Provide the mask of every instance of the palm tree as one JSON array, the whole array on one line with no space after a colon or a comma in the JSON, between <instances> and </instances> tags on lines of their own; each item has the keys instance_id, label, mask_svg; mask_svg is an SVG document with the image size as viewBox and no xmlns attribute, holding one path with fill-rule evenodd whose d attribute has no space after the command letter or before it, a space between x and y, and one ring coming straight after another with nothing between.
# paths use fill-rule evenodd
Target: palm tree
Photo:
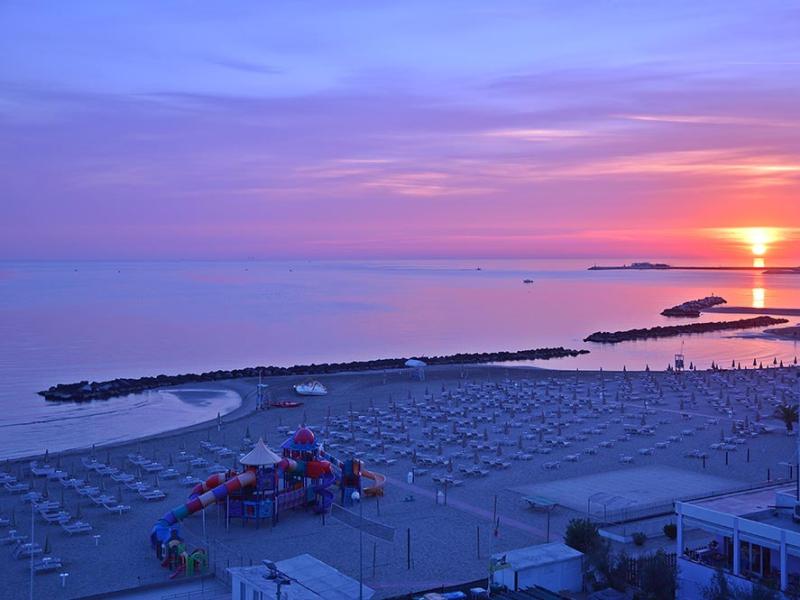
<instances>
[{"instance_id":1,"label":"palm tree","mask_svg":"<svg viewBox=\"0 0 800 600\"><path fill-rule=\"evenodd\" d=\"M787 432L791 433L794 429L794 425L798 420L798 406L795 405L784 404L777 407L775 411L775 416L781 420L786 425Z\"/></svg>"}]
</instances>

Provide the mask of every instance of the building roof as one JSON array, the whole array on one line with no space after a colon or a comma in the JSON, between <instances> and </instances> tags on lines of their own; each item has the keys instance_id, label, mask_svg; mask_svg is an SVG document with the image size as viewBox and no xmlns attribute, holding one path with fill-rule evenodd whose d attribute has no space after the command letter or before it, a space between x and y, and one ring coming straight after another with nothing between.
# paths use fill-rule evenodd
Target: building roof
<instances>
[{"instance_id":1,"label":"building roof","mask_svg":"<svg viewBox=\"0 0 800 600\"><path fill-rule=\"evenodd\" d=\"M547 543L513 550L507 552L494 554L493 558L500 560L504 559L515 570L520 570L582 557L582 553L560 542Z\"/></svg>"},{"instance_id":2,"label":"building roof","mask_svg":"<svg viewBox=\"0 0 800 600\"><path fill-rule=\"evenodd\" d=\"M252 466L271 466L276 464L283 459L280 457L267 447L262 438L259 438L254 447L250 452L240 459L241 464Z\"/></svg>"},{"instance_id":3,"label":"building roof","mask_svg":"<svg viewBox=\"0 0 800 600\"><path fill-rule=\"evenodd\" d=\"M359 582L353 579L307 553L275 563L278 570L292 579L293 583L282 590L291 589L291 600L318 600L322 597L326 600L357 600L359 596ZM265 566L228 568L229 573L247 582L252 588L264 592L267 598L275 597L275 582L264 577L269 573ZM363 598L368 600L375 594L371 588L363 586Z\"/></svg>"}]
</instances>

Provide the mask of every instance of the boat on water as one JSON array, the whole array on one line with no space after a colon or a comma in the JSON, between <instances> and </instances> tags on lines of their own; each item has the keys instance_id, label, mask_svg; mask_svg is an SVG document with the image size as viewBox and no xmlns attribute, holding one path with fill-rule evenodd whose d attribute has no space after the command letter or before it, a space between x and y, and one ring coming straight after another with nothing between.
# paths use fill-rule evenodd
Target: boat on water
<instances>
[{"instance_id":1,"label":"boat on water","mask_svg":"<svg viewBox=\"0 0 800 600\"><path fill-rule=\"evenodd\" d=\"M320 396L327 395L328 391L324 385L317 381L310 381L300 384L295 384L293 387L297 394L303 396Z\"/></svg>"}]
</instances>

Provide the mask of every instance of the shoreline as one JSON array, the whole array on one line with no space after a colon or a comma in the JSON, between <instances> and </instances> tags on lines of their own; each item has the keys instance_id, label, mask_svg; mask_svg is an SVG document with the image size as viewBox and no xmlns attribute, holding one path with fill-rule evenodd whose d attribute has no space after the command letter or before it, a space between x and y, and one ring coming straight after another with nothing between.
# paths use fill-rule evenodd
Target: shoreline
<instances>
[{"instance_id":1,"label":"shoreline","mask_svg":"<svg viewBox=\"0 0 800 600\"><path fill-rule=\"evenodd\" d=\"M258 376L203 382L213 388L235 392L241 399L239 406L221 417L223 425L231 425L251 416L273 412L291 414L291 409L275 408L263 411L256 411L255 387ZM92 450L99 451L111 450L138 444L171 438L215 427L216 417L188 425L128 439L73 447L58 451L50 451L51 456L59 455L63 458L68 458L72 455ZM482 368L497 369L511 368L541 372L560 373L562 370L526 365L507 365L500 363L469 363L458 365L436 365L425 368L430 373L446 373L452 369L461 368L473 370ZM298 396L291 391L293 385L307 378L303 375L272 376L270 387L281 385L283 393L272 399L285 400L297 400ZM411 373L408 367L382 370L342 371L323 374L327 378L355 377L360 378L379 375L383 372L388 375ZM11 464L27 462L41 457L48 448L43 448L43 452L2 459ZM167 391L179 391L191 388L196 382L181 384L152 389ZM588 374L599 372L594 370L580 371ZM572 374L571 370L562 372ZM608 375L614 372L606 371Z\"/></svg>"},{"instance_id":2,"label":"shoreline","mask_svg":"<svg viewBox=\"0 0 800 600\"><path fill-rule=\"evenodd\" d=\"M106 399L140 392L151 389L160 389L170 386L254 377L311 376L347 372L374 371L409 368L406 362L407 358L389 358L341 363L327 363L304 365L296 365L289 367L263 366L185 374L148 376L136 378L121 378L100 382L81 381L67 384L56 384L37 393L48 401L59 402L81 402ZM423 361L425 367L476 364L488 364L498 362L541 360L577 356L590 353L587 349L576 350L559 347L512 351L466 353L438 356L419 356L414 358Z\"/></svg>"}]
</instances>

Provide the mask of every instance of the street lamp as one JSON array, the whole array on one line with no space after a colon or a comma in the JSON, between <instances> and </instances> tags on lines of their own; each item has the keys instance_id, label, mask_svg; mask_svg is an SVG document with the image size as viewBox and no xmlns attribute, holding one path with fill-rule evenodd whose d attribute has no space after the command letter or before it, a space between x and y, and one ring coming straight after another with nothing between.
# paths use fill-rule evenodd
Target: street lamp
<instances>
[{"instance_id":1,"label":"street lamp","mask_svg":"<svg viewBox=\"0 0 800 600\"><path fill-rule=\"evenodd\" d=\"M361 495L357 490L354 490L351 495L352 502L359 502L359 600L363 600L363 505L360 501Z\"/></svg>"}]
</instances>

